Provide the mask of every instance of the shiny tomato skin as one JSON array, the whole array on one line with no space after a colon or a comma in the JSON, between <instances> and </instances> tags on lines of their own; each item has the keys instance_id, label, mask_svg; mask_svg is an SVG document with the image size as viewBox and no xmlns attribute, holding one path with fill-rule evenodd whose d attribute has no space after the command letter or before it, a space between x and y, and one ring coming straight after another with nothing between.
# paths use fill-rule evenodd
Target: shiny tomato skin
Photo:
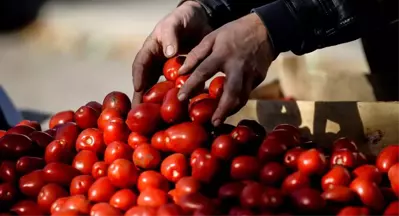
<instances>
[{"instance_id":1,"label":"shiny tomato skin","mask_svg":"<svg viewBox=\"0 0 399 216\"><path fill-rule=\"evenodd\" d=\"M34 143L40 147L40 148L45 149L48 144L52 141L54 140L53 137L46 133L41 131L33 131L29 136L29 137L32 141Z\"/></svg>"},{"instance_id":2,"label":"shiny tomato skin","mask_svg":"<svg viewBox=\"0 0 399 216\"><path fill-rule=\"evenodd\" d=\"M227 200L235 199L239 198L242 191L245 186L246 185L241 182L228 182L230 183L226 183L219 188L218 193L218 197L222 199Z\"/></svg>"},{"instance_id":3,"label":"shiny tomato skin","mask_svg":"<svg viewBox=\"0 0 399 216\"><path fill-rule=\"evenodd\" d=\"M0 140L0 158L5 159L18 159L23 156L27 156L32 154L32 150L34 150L34 147L30 138L24 135L16 134L5 134Z\"/></svg>"},{"instance_id":4,"label":"shiny tomato skin","mask_svg":"<svg viewBox=\"0 0 399 216\"><path fill-rule=\"evenodd\" d=\"M282 187L283 192L286 194L290 193L301 188L310 187L310 180L308 176L300 172L296 172L287 176L283 182Z\"/></svg>"},{"instance_id":5,"label":"shiny tomato skin","mask_svg":"<svg viewBox=\"0 0 399 216\"><path fill-rule=\"evenodd\" d=\"M236 156L239 151L239 147L237 142L229 135L228 134L224 134L219 136L213 141L211 148L211 154L218 158L222 160L229 160L235 156Z\"/></svg>"},{"instance_id":6,"label":"shiny tomato skin","mask_svg":"<svg viewBox=\"0 0 399 216\"><path fill-rule=\"evenodd\" d=\"M197 193L199 192L201 187L201 183L195 178L191 176L185 176L187 177L183 177L178 181L176 183L175 188L177 193L181 195L183 195L191 193Z\"/></svg>"},{"instance_id":7,"label":"shiny tomato skin","mask_svg":"<svg viewBox=\"0 0 399 216\"><path fill-rule=\"evenodd\" d=\"M175 84L171 81L165 81L157 83L150 88L143 96L143 102L146 103L151 103L162 104L163 101L165 96L170 89L174 88Z\"/></svg>"},{"instance_id":8,"label":"shiny tomato skin","mask_svg":"<svg viewBox=\"0 0 399 216\"><path fill-rule=\"evenodd\" d=\"M25 125L19 125L15 126L9 129L6 133L7 134L19 134L28 136L33 132L37 130L33 128L33 127Z\"/></svg>"},{"instance_id":9,"label":"shiny tomato skin","mask_svg":"<svg viewBox=\"0 0 399 216\"><path fill-rule=\"evenodd\" d=\"M178 76L176 80L175 81L175 87L180 88L183 86L190 76L192 74L188 74L186 75Z\"/></svg>"},{"instance_id":10,"label":"shiny tomato skin","mask_svg":"<svg viewBox=\"0 0 399 216\"><path fill-rule=\"evenodd\" d=\"M250 130L252 129L244 125L239 125L232 130L230 134L231 136L238 144L243 145L247 144L253 141L254 141L256 135L255 135L254 131Z\"/></svg>"},{"instance_id":11,"label":"shiny tomato skin","mask_svg":"<svg viewBox=\"0 0 399 216\"><path fill-rule=\"evenodd\" d=\"M202 100L211 98L209 94L205 93L200 93L202 94L197 95L190 99L189 104L189 110L190 110L192 105Z\"/></svg>"},{"instance_id":12,"label":"shiny tomato skin","mask_svg":"<svg viewBox=\"0 0 399 216\"><path fill-rule=\"evenodd\" d=\"M62 209L64 204L69 198L70 197L63 197L56 199L53 203L50 208L50 212L51 214L52 215L58 212Z\"/></svg>"},{"instance_id":13,"label":"shiny tomato skin","mask_svg":"<svg viewBox=\"0 0 399 216\"><path fill-rule=\"evenodd\" d=\"M162 104L160 111L161 116L164 121L169 124L174 124L180 122L181 122L186 118L187 114L187 101L180 101L177 97L179 90L178 88L172 88L167 92L163 101Z\"/></svg>"},{"instance_id":14,"label":"shiny tomato skin","mask_svg":"<svg viewBox=\"0 0 399 216\"><path fill-rule=\"evenodd\" d=\"M167 179L172 182L176 182L183 177L188 175L189 167L188 163L184 155L180 153L176 153L172 154L167 157L162 161L160 171L161 169L161 174Z\"/></svg>"},{"instance_id":15,"label":"shiny tomato skin","mask_svg":"<svg viewBox=\"0 0 399 216\"><path fill-rule=\"evenodd\" d=\"M111 197L111 198L109 202L111 206L112 206L123 211L126 211L132 207L136 205L137 197L137 196L132 190L128 189L122 189L118 191Z\"/></svg>"},{"instance_id":16,"label":"shiny tomato skin","mask_svg":"<svg viewBox=\"0 0 399 216\"><path fill-rule=\"evenodd\" d=\"M72 164L73 167L78 170L83 174L91 174L92 168L95 162L99 161L97 156L96 153L93 152L88 150L83 150L79 152L78 152L73 161Z\"/></svg>"},{"instance_id":17,"label":"shiny tomato skin","mask_svg":"<svg viewBox=\"0 0 399 216\"><path fill-rule=\"evenodd\" d=\"M153 208L161 206L167 203L168 201L168 197L166 192L162 190L155 188L148 188L146 189L140 193L137 199L137 204L138 206L155 207Z\"/></svg>"},{"instance_id":18,"label":"shiny tomato skin","mask_svg":"<svg viewBox=\"0 0 399 216\"><path fill-rule=\"evenodd\" d=\"M132 152L133 152L131 148L126 144L122 142L118 141L114 141L107 146L104 153L104 159L105 163L110 164L117 159L131 159Z\"/></svg>"},{"instance_id":19,"label":"shiny tomato skin","mask_svg":"<svg viewBox=\"0 0 399 216\"><path fill-rule=\"evenodd\" d=\"M190 120L199 124L205 124L210 123L213 115L218 105L218 101L216 99L210 98L208 99L204 99L195 103L191 104L189 111Z\"/></svg>"},{"instance_id":20,"label":"shiny tomato skin","mask_svg":"<svg viewBox=\"0 0 399 216\"><path fill-rule=\"evenodd\" d=\"M277 129L270 132L267 136L268 139L275 139L279 141L277 142L283 143L287 148L291 148L296 147L300 145L300 139L298 133L295 132L295 129L291 129L291 130L286 127L284 129L284 127L281 129Z\"/></svg>"},{"instance_id":21,"label":"shiny tomato skin","mask_svg":"<svg viewBox=\"0 0 399 216\"><path fill-rule=\"evenodd\" d=\"M399 145L390 145L386 147L378 154L376 161L376 165L380 172L385 173L386 173L389 171L390 167L399 162Z\"/></svg>"},{"instance_id":22,"label":"shiny tomato skin","mask_svg":"<svg viewBox=\"0 0 399 216\"><path fill-rule=\"evenodd\" d=\"M354 171L353 169L352 174L354 177L354 178L358 177L365 178L371 181L373 181L378 185L381 183L382 179L382 175L378 169L378 168L373 165L369 165L368 164L357 167Z\"/></svg>"},{"instance_id":23,"label":"shiny tomato skin","mask_svg":"<svg viewBox=\"0 0 399 216\"><path fill-rule=\"evenodd\" d=\"M291 196L292 203L297 210L298 212L307 213L313 213L322 212L322 211L326 204L324 200L322 199L320 194L317 190L310 188L301 188L291 193L290 198Z\"/></svg>"},{"instance_id":24,"label":"shiny tomato skin","mask_svg":"<svg viewBox=\"0 0 399 216\"><path fill-rule=\"evenodd\" d=\"M336 165L340 165L345 167L349 169L352 169L356 167L357 165L355 156L353 152L347 149L340 149L332 153L330 160L330 163L331 167Z\"/></svg>"},{"instance_id":25,"label":"shiny tomato skin","mask_svg":"<svg viewBox=\"0 0 399 216\"><path fill-rule=\"evenodd\" d=\"M97 120L100 114L99 112L88 106L81 106L75 113L75 114L74 118L77 125L82 129L93 128L97 127Z\"/></svg>"},{"instance_id":26,"label":"shiny tomato skin","mask_svg":"<svg viewBox=\"0 0 399 216\"><path fill-rule=\"evenodd\" d=\"M69 163L71 162L73 158L73 154L64 140L54 140L46 147L44 155L45 162L48 163L58 162L65 163Z\"/></svg>"},{"instance_id":27,"label":"shiny tomato skin","mask_svg":"<svg viewBox=\"0 0 399 216\"><path fill-rule=\"evenodd\" d=\"M286 177L288 173L286 169L282 164L275 162L270 162L266 164L265 164L261 170L260 173L260 180L263 184L264 185L272 186L276 186L280 184Z\"/></svg>"},{"instance_id":28,"label":"shiny tomato skin","mask_svg":"<svg viewBox=\"0 0 399 216\"><path fill-rule=\"evenodd\" d=\"M177 204L182 208L184 212L191 213L192 213L197 210L208 208L212 208L214 205L211 199L210 199L199 193L195 193L191 194L187 194L181 197L178 202Z\"/></svg>"},{"instance_id":29,"label":"shiny tomato skin","mask_svg":"<svg viewBox=\"0 0 399 216\"><path fill-rule=\"evenodd\" d=\"M266 131L264 127L255 120L243 119L236 125L239 126L245 126L251 129L254 133L257 140L258 141L263 141L266 135Z\"/></svg>"},{"instance_id":30,"label":"shiny tomato skin","mask_svg":"<svg viewBox=\"0 0 399 216\"><path fill-rule=\"evenodd\" d=\"M135 149L133 153L132 160L136 166L145 169L154 169L158 167L161 162L161 155L159 151L150 145L148 144L142 144Z\"/></svg>"},{"instance_id":31,"label":"shiny tomato skin","mask_svg":"<svg viewBox=\"0 0 399 216\"><path fill-rule=\"evenodd\" d=\"M223 87L225 80L225 76L217 76L211 81L208 89L209 93L209 95L213 98L220 98L223 92Z\"/></svg>"},{"instance_id":32,"label":"shiny tomato skin","mask_svg":"<svg viewBox=\"0 0 399 216\"><path fill-rule=\"evenodd\" d=\"M155 208L140 206L134 206L125 212L125 216L152 216L156 215L157 211L157 209Z\"/></svg>"},{"instance_id":33,"label":"shiny tomato skin","mask_svg":"<svg viewBox=\"0 0 399 216\"><path fill-rule=\"evenodd\" d=\"M31 172L38 169L42 169L45 165L45 160L42 158L37 157L23 156L25 157L21 157L16 163L16 171L21 175L23 175ZM0 169L1 171L1 167Z\"/></svg>"},{"instance_id":34,"label":"shiny tomato skin","mask_svg":"<svg viewBox=\"0 0 399 216\"><path fill-rule=\"evenodd\" d=\"M151 103L143 103L138 105L137 105L132 109L129 111L126 122L129 128L132 132L136 132L145 136L150 135L157 130L157 129L159 125L162 121L161 112L160 114L161 106L162 105Z\"/></svg>"},{"instance_id":35,"label":"shiny tomato skin","mask_svg":"<svg viewBox=\"0 0 399 216\"><path fill-rule=\"evenodd\" d=\"M6 131L4 130L0 130L0 138L2 138L6 133Z\"/></svg>"},{"instance_id":36,"label":"shiny tomato skin","mask_svg":"<svg viewBox=\"0 0 399 216\"><path fill-rule=\"evenodd\" d=\"M325 191L335 187L336 186L347 186L350 184L351 180L351 176L349 172L345 167L340 166L336 166L332 168L322 177L321 182L322 189Z\"/></svg>"},{"instance_id":37,"label":"shiny tomato skin","mask_svg":"<svg viewBox=\"0 0 399 216\"><path fill-rule=\"evenodd\" d=\"M284 165L288 167L293 170L297 170L298 168L298 159L299 157L305 150L300 147L296 147L291 149L290 149L285 153L284 160Z\"/></svg>"},{"instance_id":38,"label":"shiny tomato skin","mask_svg":"<svg viewBox=\"0 0 399 216\"><path fill-rule=\"evenodd\" d=\"M299 141L301 137L300 132L298 128L298 127L295 126L290 124L280 124L276 126L273 130L273 131L280 130L285 130L287 131L296 137L297 140Z\"/></svg>"},{"instance_id":39,"label":"shiny tomato skin","mask_svg":"<svg viewBox=\"0 0 399 216\"><path fill-rule=\"evenodd\" d=\"M393 202L392 202L388 205L384 211L383 215L386 216L392 216L399 215L399 201L395 201Z\"/></svg>"},{"instance_id":40,"label":"shiny tomato skin","mask_svg":"<svg viewBox=\"0 0 399 216\"><path fill-rule=\"evenodd\" d=\"M74 112L71 110L66 110L68 111L63 111L59 112L52 116L49 122L49 128L51 129L60 124L63 124L69 122L73 122L74 120Z\"/></svg>"},{"instance_id":41,"label":"shiny tomato skin","mask_svg":"<svg viewBox=\"0 0 399 216\"><path fill-rule=\"evenodd\" d=\"M12 206L10 210L16 214L20 216L33 216L31 215L40 216L45 214L40 210L40 209L39 205L33 201L29 200L22 200Z\"/></svg>"},{"instance_id":42,"label":"shiny tomato skin","mask_svg":"<svg viewBox=\"0 0 399 216\"><path fill-rule=\"evenodd\" d=\"M116 191L116 189L114 185L113 185L108 177L100 177L93 183L89 189L88 194L88 199L93 202L108 202L112 196Z\"/></svg>"},{"instance_id":43,"label":"shiny tomato skin","mask_svg":"<svg viewBox=\"0 0 399 216\"><path fill-rule=\"evenodd\" d=\"M81 195L76 195L68 197L68 198L62 206L63 207L59 210L61 211L68 210L73 210L77 211L81 214L85 215L90 213L90 210L92 206L85 196Z\"/></svg>"},{"instance_id":44,"label":"shiny tomato skin","mask_svg":"<svg viewBox=\"0 0 399 216\"><path fill-rule=\"evenodd\" d=\"M118 110L122 115L126 115L131 108L131 101L127 95L121 92L117 91L114 91L107 94L104 99L103 102L102 106L103 110L109 108Z\"/></svg>"},{"instance_id":45,"label":"shiny tomato skin","mask_svg":"<svg viewBox=\"0 0 399 216\"><path fill-rule=\"evenodd\" d=\"M104 143L107 145L115 141L127 142L128 137L130 132L127 126L123 120L122 118L116 118L112 117L114 118L110 118L105 127L103 131L103 135Z\"/></svg>"},{"instance_id":46,"label":"shiny tomato skin","mask_svg":"<svg viewBox=\"0 0 399 216\"><path fill-rule=\"evenodd\" d=\"M380 190L376 184L374 182L358 177L352 181L349 187L358 195L363 204L369 207L374 210L378 211L382 211L385 205L384 198Z\"/></svg>"},{"instance_id":47,"label":"shiny tomato skin","mask_svg":"<svg viewBox=\"0 0 399 216\"><path fill-rule=\"evenodd\" d=\"M118 159L114 161L113 161L108 168L108 178L111 183L115 186L121 188L129 188L135 185L136 185L138 177L138 171L136 167L133 163L128 160L124 159Z\"/></svg>"},{"instance_id":48,"label":"shiny tomato skin","mask_svg":"<svg viewBox=\"0 0 399 216\"><path fill-rule=\"evenodd\" d=\"M68 192L62 187L56 184L51 183L42 187L38 195L37 199L37 203L40 207L41 210L45 213L50 213L51 207L54 202L59 198L68 196Z\"/></svg>"},{"instance_id":49,"label":"shiny tomato skin","mask_svg":"<svg viewBox=\"0 0 399 216\"><path fill-rule=\"evenodd\" d=\"M86 196L89 189L94 182L96 180L90 175L80 175L73 178L70 185L70 191L69 189L70 195L84 195Z\"/></svg>"},{"instance_id":50,"label":"shiny tomato skin","mask_svg":"<svg viewBox=\"0 0 399 216\"><path fill-rule=\"evenodd\" d=\"M62 125L58 128L55 136L55 140L61 140L65 142L68 149L72 150L74 149L77 138L80 133L80 130L76 123L72 122L68 122Z\"/></svg>"},{"instance_id":51,"label":"shiny tomato skin","mask_svg":"<svg viewBox=\"0 0 399 216\"><path fill-rule=\"evenodd\" d=\"M162 216L177 216L185 214L179 205L172 203L168 203L170 204L166 204L159 207L157 211L157 215Z\"/></svg>"},{"instance_id":52,"label":"shiny tomato skin","mask_svg":"<svg viewBox=\"0 0 399 216\"><path fill-rule=\"evenodd\" d=\"M92 172L91 175L92 175L94 179L98 179L98 178L107 176L108 168L109 165L105 162L103 161L99 161L95 163L92 168Z\"/></svg>"},{"instance_id":53,"label":"shiny tomato skin","mask_svg":"<svg viewBox=\"0 0 399 216\"><path fill-rule=\"evenodd\" d=\"M122 116L121 112L115 109L109 108L105 108L107 109L103 109L99 117L98 118L97 122L98 128L102 131L104 130L107 125L109 120L112 118L122 118Z\"/></svg>"},{"instance_id":54,"label":"shiny tomato skin","mask_svg":"<svg viewBox=\"0 0 399 216\"><path fill-rule=\"evenodd\" d=\"M196 159L192 160L191 161L191 176L192 176L196 179L202 182L208 183L212 180L213 180L216 175L220 170L220 164L217 158L211 154L210 154L208 150L204 149L202 150L204 151L196 151L202 149L198 149L193 152L193 154L197 156L191 157Z\"/></svg>"},{"instance_id":55,"label":"shiny tomato skin","mask_svg":"<svg viewBox=\"0 0 399 216\"><path fill-rule=\"evenodd\" d=\"M41 189L46 183L44 180L44 172L41 170L37 170L23 176L19 179L19 188L22 194L23 194L29 197L37 197Z\"/></svg>"},{"instance_id":56,"label":"shiny tomato skin","mask_svg":"<svg viewBox=\"0 0 399 216\"><path fill-rule=\"evenodd\" d=\"M262 195L264 191L264 187L261 184L257 183L251 183L253 184L249 184L244 187L240 195L240 200L241 206L242 206L246 208L257 208L262 206Z\"/></svg>"},{"instance_id":57,"label":"shiny tomato skin","mask_svg":"<svg viewBox=\"0 0 399 216\"><path fill-rule=\"evenodd\" d=\"M325 190L321 195L323 199L327 201L331 201L335 203L349 203L355 199L356 194L349 188L345 186L335 186L335 187Z\"/></svg>"},{"instance_id":58,"label":"shiny tomato skin","mask_svg":"<svg viewBox=\"0 0 399 216\"><path fill-rule=\"evenodd\" d=\"M396 193L396 194L399 198L399 163L397 163L392 166L391 167L388 172L388 178L390 181L392 190Z\"/></svg>"},{"instance_id":59,"label":"shiny tomato skin","mask_svg":"<svg viewBox=\"0 0 399 216\"><path fill-rule=\"evenodd\" d=\"M78 170L71 166L66 164L58 163L49 163L44 167L43 172L43 178L46 182L50 183L54 183L66 186L68 186L74 177L79 175L80 173Z\"/></svg>"},{"instance_id":60,"label":"shiny tomato skin","mask_svg":"<svg viewBox=\"0 0 399 216\"><path fill-rule=\"evenodd\" d=\"M270 209L274 210L278 209L283 206L285 199L284 195L281 190L275 188L269 187L267 188L265 188L261 198L261 204L262 208L266 209Z\"/></svg>"},{"instance_id":61,"label":"shiny tomato skin","mask_svg":"<svg viewBox=\"0 0 399 216\"><path fill-rule=\"evenodd\" d=\"M39 122L30 120L23 120L16 125L16 126L23 125L29 126L33 128L37 131L41 131L41 126Z\"/></svg>"},{"instance_id":62,"label":"shiny tomato skin","mask_svg":"<svg viewBox=\"0 0 399 216\"><path fill-rule=\"evenodd\" d=\"M76 146L75 144L76 151L87 150L89 150L99 154L102 154L104 151L106 146L103 139L103 132L96 128L87 128L80 133L76 141Z\"/></svg>"},{"instance_id":63,"label":"shiny tomato skin","mask_svg":"<svg viewBox=\"0 0 399 216\"><path fill-rule=\"evenodd\" d=\"M360 207L348 206L346 207L345 207L338 212L337 216L346 216L363 215L370 215L370 211L369 209L365 207Z\"/></svg>"},{"instance_id":64,"label":"shiny tomato skin","mask_svg":"<svg viewBox=\"0 0 399 216\"><path fill-rule=\"evenodd\" d=\"M190 122L185 122L172 126L165 130L165 137L166 135L165 142L167 147L174 152L185 154L190 154L196 149L200 147L207 142L209 136L204 128L200 125L196 123Z\"/></svg>"},{"instance_id":65,"label":"shiny tomato skin","mask_svg":"<svg viewBox=\"0 0 399 216\"><path fill-rule=\"evenodd\" d=\"M346 149L353 152L357 152L358 150L356 143L352 140L346 137L342 137L334 141L332 148L332 152L337 151L341 149Z\"/></svg>"},{"instance_id":66,"label":"shiny tomato skin","mask_svg":"<svg viewBox=\"0 0 399 216\"><path fill-rule=\"evenodd\" d=\"M139 176L137 182L137 188L140 192L144 190L149 187L156 188L166 191L170 190L169 189L168 180L162 175L158 172L150 170L149 170L142 172Z\"/></svg>"},{"instance_id":67,"label":"shiny tomato skin","mask_svg":"<svg viewBox=\"0 0 399 216\"><path fill-rule=\"evenodd\" d=\"M181 56L177 56L169 59L165 62L163 69L163 74L167 80L171 81L175 81L179 75L178 71L183 64L185 59L185 57Z\"/></svg>"},{"instance_id":68,"label":"shiny tomato skin","mask_svg":"<svg viewBox=\"0 0 399 216\"><path fill-rule=\"evenodd\" d=\"M95 101L91 101L86 104L84 105L90 107L99 113L101 113L102 109L103 111L102 106L102 104L98 103L100 102Z\"/></svg>"},{"instance_id":69,"label":"shiny tomato skin","mask_svg":"<svg viewBox=\"0 0 399 216\"><path fill-rule=\"evenodd\" d=\"M169 150L166 145L165 140L166 138L165 131L158 131L152 136L151 141L151 145L156 149L164 152L168 152Z\"/></svg>"},{"instance_id":70,"label":"shiny tomato skin","mask_svg":"<svg viewBox=\"0 0 399 216\"><path fill-rule=\"evenodd\" d=\"M101 203L95 203L97 204L93 205L90 212L90 216L111 216L109 215L115 216L122 215L122 213L116 208L107 203L103 202L99 202Z\"/></svg>"},{"instance_id":71,"label":"shiny tomato skin","mask_svg":"<svg viewBox=\"0 0 399 216\"><path fill-rule=\"evenodd\" d=\"M149 141L150 140L146 137L135 132L131 132L129 135L128 140L128 144L133 150L137 148L140 144L144 143L148 143Z\"/></svg>"},{"instance_id":72,"label":"shiny tomato skin","mask_svg":"<svg viewBox=\"0 0 399 216\"><path fill-rule=\"evenodd\" d=\"M260 166L259 162L256 157L250 156L239 156L235 158L234 158L232 162L231 161L230 171L230 175L233 179L240 180L247 180L255 178L258 174L260 170Z\"/></svg>"},{"instance_id":73,"label":"shiny tomato skin","mask_svg":"<svg viewBox=\"0 0 399 216\"><path fill-rule=\"evenodd\" d=\"M280 142L276 139L268 138L266 138L263 142L259 148L257 156L262 163L264 163L272 161L282 161L282 160L287 149L287 147L284 143Z\"/></svg>"},{"instance_id":74,"label":"shiny tomato skin","mask_svg":"<svg viewBox=\"0 0 399 216\"><path fill-rule=\"evenodd\" d=\"M0 180L2 180L4 182L15 182L17 178L17 176L16 163L12 161L2 161L0 164Z\"/></svg>"},{"instance_id":75,"label":"shiny tomato skin","mask_svg":"<svg viewBox=\"0 0 399 216\"><path fill-rule=\"evenodd\" d=\"M15 201L17 200L18 196L18 190L15 184L16 183L8 182L2 182L4 183L0 183L0 203L2 203L2 206L0 206L0 209L6 208Z\"/></svg>"},{"instance_id":76,"label":"shiny tomato skin","mask_svg":"<svg viewBox=\"0 0 399 216\"><path fill-rule=\"evenodd\" d=\"M325 155L321 152L316 149L311 149L302 153L299 157L297 167L298 165L298 170L303 173L309 175L320 175L324 173L327 167L327 161Z\"/></svg>"}]
</instances>

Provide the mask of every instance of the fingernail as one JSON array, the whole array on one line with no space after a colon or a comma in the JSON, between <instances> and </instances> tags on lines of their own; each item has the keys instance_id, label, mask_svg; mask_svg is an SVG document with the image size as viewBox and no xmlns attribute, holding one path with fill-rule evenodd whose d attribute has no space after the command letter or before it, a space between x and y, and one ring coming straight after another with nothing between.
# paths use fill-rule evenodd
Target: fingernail
<instances>
[{"instance_id":1,"label":"fingernail","mask_svg":"<svg viewBox=\"0 0 399 216\"><path fill-rule=\"evenodd\" d=\"M166 56L168 56L168 57L173 55L174 53L174 47L172 45L168 45L170 46L167 46L166 51Z\"/></svg>"},{"instance_id":2,"label":"fingernail","mask_svg":"<svg viewBox=\"0 0 399 216\"><path fill-rule=\"evenodd\" d=\"M220 125L221 124L221 120L219 119L217 119L213 121L213 125L216 127Z\"/></svg>"},{"instance_id":3,"label":"fingernail","mask_svg":"<svg viewBox=\"0 0 399 216\"><path fill-rule=\"evenodd\" d=\"M178 100L180 101L184 101L186 96L186 94L184 93L180 93L178 96Z\"/></svg>"}]
</instances>

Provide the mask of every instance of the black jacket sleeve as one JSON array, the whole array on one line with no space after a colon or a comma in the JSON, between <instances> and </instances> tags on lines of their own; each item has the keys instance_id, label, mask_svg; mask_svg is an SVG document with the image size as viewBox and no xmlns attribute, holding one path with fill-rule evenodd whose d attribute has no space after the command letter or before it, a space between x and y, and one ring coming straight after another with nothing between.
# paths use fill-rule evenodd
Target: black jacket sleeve
<instances>
[{"instance_id":1,"label":"black jacket sleeve","mask_svg":"<svg viewBox=\"0 0 399 216\"><path fill-rule=\"evenodd\" d=\"M292 51L296 54L304 54L325 47L339 44L357 39L365 35L369 32L393 23L397 25L398 11L398 0L277 0L273 2L266 0L194 0L200 3L207 11L213 26L217 27L251 12L252 11L258 14L267 28L273 45L276 52ZM391 11L387 11L386 8L391 8Z\"/></svg>"}]
</instances>

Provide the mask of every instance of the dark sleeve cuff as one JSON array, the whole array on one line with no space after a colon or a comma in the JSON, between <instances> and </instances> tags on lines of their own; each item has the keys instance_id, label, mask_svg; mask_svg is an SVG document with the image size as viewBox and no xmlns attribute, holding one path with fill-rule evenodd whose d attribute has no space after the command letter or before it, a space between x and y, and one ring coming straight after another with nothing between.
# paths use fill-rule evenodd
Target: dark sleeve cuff
<instances>
[{"instance_id":1,"label":"dark sleeve cuff","mask_svg":"<svg viewBox=\"0 0 399 216\"><path fill-rule=\"evenodd\" d=\"M268 31L270 39L276 54L277 55L282 52L290 51L294 47L298 46L298 43L302 43L300 41L301 35L295 18L283 0L278 0L272 3L253 9L253 10L261 19L266 27Z\"/></svg>"}]
</instances>

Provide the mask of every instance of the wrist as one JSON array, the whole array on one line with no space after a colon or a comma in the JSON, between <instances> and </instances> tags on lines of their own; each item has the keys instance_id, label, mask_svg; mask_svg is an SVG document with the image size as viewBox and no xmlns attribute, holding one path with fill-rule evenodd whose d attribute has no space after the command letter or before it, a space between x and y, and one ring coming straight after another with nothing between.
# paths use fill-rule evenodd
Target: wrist
<instances>
[{"instance_id":1,"label":"wrist","mask_svg":"<svg viewBox=\"0 0 399 216\"><path fill-rule=\"evenodd\" d=\"M267 28L264 24L261 18L258 14L254 13L247 15L248 19L248 23L253 25L252 29L254 30L254 34L255 34L259 41L259 43L267 45L266 46L268 51L266 55L273 60L278 57L278 53L276 53L271 40L270 35Z\"/></svg>"},{"instance_id":2,"label":"wrist","mask_svg":"<svg viewBox=\"0 0 399 216\"><path fill-rule=\"evenodd\" d=\"M206 6L202 4L198 1L194 0L182 0L178 5L178 7L182 6L183 7L188 7L192 9L201 17L204 22L209 23L210 21L210 16L208 8Z\"/></svg>"}]
</instances>

